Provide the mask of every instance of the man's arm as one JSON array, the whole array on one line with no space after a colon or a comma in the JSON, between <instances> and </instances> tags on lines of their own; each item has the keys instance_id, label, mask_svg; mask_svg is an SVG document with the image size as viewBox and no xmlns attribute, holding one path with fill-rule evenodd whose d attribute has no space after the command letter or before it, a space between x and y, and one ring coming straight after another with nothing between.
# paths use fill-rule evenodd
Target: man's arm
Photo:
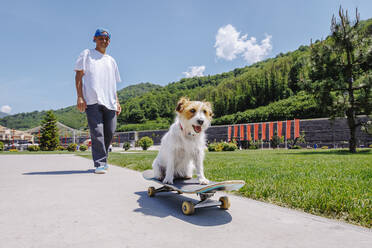
<instances>
[{"instance_id":1,"label":"man's arm","mask_svg":"<svg viewBox=\"0 0 372 248\"><path fill-rule=\"evenodd\" d=\"M121 106L116 92L117 109L116 113L117 115L118 116L121 112L122 111Z\"/></svg>"},{"instance_id":2,"label":"man's arm","mask_svg":"<svg viewBox=\"0 0 372 248\"><path fill-rule=\"evenodd\" d=\"M75 79L77 95L77 108L80 112L84 112L86 108L86 102L83 96L82 85L82 80L84 73L83 71L76 71Z\"/></svg>"}]
</instances>

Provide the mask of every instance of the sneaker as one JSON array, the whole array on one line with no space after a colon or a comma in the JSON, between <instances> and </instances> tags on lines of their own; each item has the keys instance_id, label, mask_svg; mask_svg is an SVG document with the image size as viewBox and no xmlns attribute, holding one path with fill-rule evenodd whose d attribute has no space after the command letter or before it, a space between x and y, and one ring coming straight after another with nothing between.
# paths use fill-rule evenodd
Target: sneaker
<instances>
[{"instance_id":1,"label":"sneaker","mask_svg":"<svg viewBox=\"0 0 372 248\"><path fill-rule=\"evenodd\" d=\"M109 168L108 164L106 164L103 166L105 168L103 169L107 171Z\"/></svg>"},{"instance_id":2,"label":"sneaker","mask_svg":"<svg viewBox=\"0 0 372 248\"><path fill-rule=\"evenodd\" d=\"M100 167L96 167L95 172L97 174L106 174L105 166L98 166Z\"/></svg>"}]
</instances>

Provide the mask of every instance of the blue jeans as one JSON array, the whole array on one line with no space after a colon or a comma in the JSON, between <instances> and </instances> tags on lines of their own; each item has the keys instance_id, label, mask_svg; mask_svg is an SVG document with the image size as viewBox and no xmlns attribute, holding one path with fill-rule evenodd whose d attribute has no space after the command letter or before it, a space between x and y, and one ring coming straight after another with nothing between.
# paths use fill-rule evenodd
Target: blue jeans
<instances>
[{"instance_id":1,"label":"blue jeans","mask_svg":"<svg viewBox=\"0 0 372 248\"><path fill-rule=\"evenodd\" d=\"M86 112L88 123L90 129L91 143L92 155L95 167L104 166L107 161L109 150L108 150L114 134L116 127L117 120L116 111L108 109L105 106L97 104L87 105Z\"/></svg>"}]
</instances>

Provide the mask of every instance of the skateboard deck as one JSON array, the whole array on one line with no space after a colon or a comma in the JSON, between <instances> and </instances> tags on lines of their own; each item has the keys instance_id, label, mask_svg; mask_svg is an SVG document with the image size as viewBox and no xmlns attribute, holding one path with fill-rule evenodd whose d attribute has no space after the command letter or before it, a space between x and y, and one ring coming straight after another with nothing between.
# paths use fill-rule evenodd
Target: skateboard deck
<instances>
[{"instance_id":1,"label":"skateboard deck","mask_svg":"<svg viewBox=\"0 0 372 248\"><path fill-rule=\"evenodd\" d=\"M196 178L188 179L175 179L173 184L165 184L161 181L154 177L153 170L147 170L143 172L143 177L148 180L151 180L171 188L175 191L179 191L183 193L196 194L202 193L206 193L214 190L217 191L228 191L237 190L244 186L245 182L241 180L234 180L219 182L215 182L211 181L206 185L201 185Z\"/></svg>"},{"instance_id":2,"label":"skateboard deck","mask_svg":"<svg viewBox=\"0 0 372 248\"><path fill-rule=\"evenodd\" d=\"M153 187L148 187L148 196L153 197L156 193L163 192L177 191L180 194L185 193L192 194L196 194L200 196L201 201L195 204L190 201L184 201L182 205L182 211L185 215L189 215L193 214L196 208L202 208L207 207L220 206L221 209L226 210L230 207L230 202L228 197L224 196L219 199L219 201L215 201L210 199L217 191L230 191L239 189L245 185L245 181L241 180L234 180L219 182L215 182L211 181L206 185L201 185L196 178L186 179L174 179L173 184L165 184L161 181L154 177L154 173L153 170L147 170L143 172L143 177L147 180L153 181L163 185L163 187L156 189Z\"/></svg>"}]
</instances>

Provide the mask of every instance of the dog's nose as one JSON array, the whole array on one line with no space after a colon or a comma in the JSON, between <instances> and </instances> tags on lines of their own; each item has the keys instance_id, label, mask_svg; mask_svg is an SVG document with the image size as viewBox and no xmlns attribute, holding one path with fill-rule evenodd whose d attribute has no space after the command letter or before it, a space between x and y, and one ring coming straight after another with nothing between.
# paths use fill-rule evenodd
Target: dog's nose
<instances>
[{"instance_id":1,"label":"dog's nose","mask_svg":"<svg viewBox=\"0 0 372 248\"><path fill-rule=\"evenodd\" d=\"M197 120L198 124L201 125L205 122L202 120Z\"/></svg>"}]
</instances>

